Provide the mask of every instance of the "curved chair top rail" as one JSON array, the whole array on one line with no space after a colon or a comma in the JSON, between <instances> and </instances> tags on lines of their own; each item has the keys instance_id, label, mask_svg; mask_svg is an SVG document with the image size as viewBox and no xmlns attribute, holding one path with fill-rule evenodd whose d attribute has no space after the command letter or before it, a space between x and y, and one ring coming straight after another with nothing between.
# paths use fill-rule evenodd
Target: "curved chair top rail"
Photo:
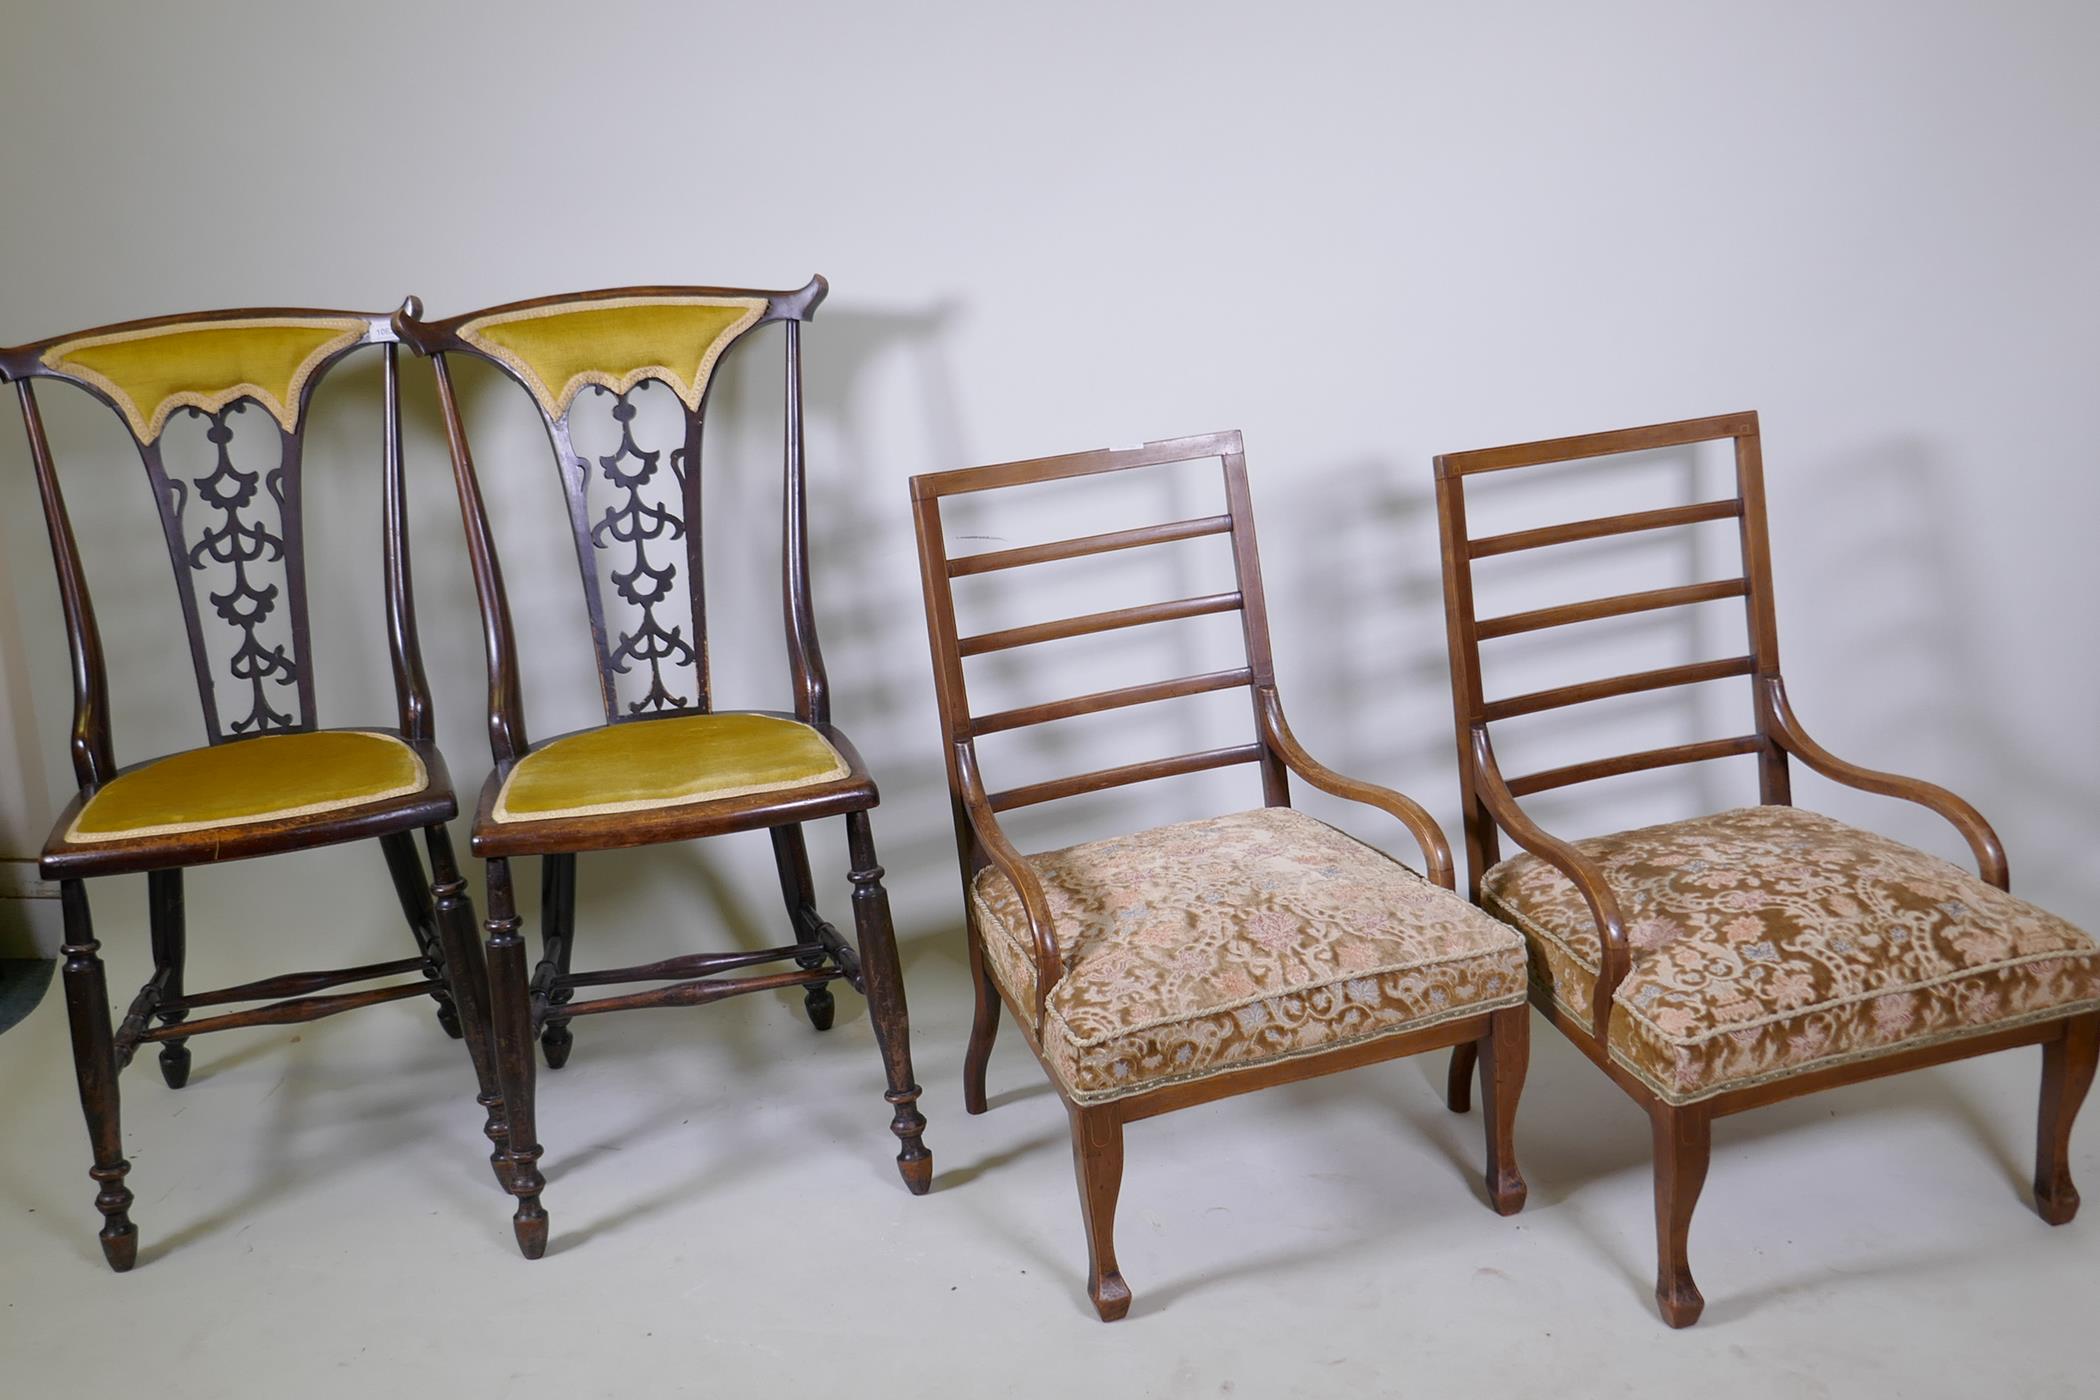
<instances>
[{"instance_id":1,"label":"curved chair top rail","mask_svg":"<svg viewBox=\"0 0 2100 1400\"><path fill-rule=\"evenodd\" d=\"M819 275L792 291L693 285L621 287L527 299L431 321L409 306L393 320L396 334L435 368L482 615L489 668L489 725L492 753L501 768L529 750L512 621L480 484L446 360L461 353L494 365L530 395L543 417L563 487L596 655L601 698L607 723L709 710L711 703L702 576L701 451L708 396L720 358L760 326L781 321L785 329L783 588L787 649L797 716L808 723L828 723L828 694L809 589L799 330L828 294L828 283ZM652 439L642 420L657 385L677 398L683 426L664 440ZM584 450L578 439L602 435L611 450ZM639 698L621 693L620 677L634 677Z\"/></svg>"},{"instance_id":2,"label":"curved chair top rail","mask_svg":"<svg viewBox=\"0 0 2100 1400\"><path fill-rule=\"evenodd\" d=\"M76 775L85 790L115 775L106 676L98 628L34 386L43 379L74 385L108 407L123 422L138 451L154 495L177 587L209 741L315 727L300 489L306 412L317 384L341 360L365 346L386 346L384 449L387 613L403 733L416 742L430 740L430 715L410 600L393 313L253 306L124 321L0 349L0 379L15 384L52 546L73 656L75 715L72 746ZM193 424L176 453L168 451L175 424Z\"/></svg>"},{"instance_id":3,"label":"curved chair top rail","mask_svg":"<svg viewBox=\"0 0 2100 1400\"><path fill-rule=\"evenodd\" d=\"M829 292L828 281L815 275L803 287L793 290L657 285L610 288L514 301L437 320L420 320L420 308L404 308L393 324L402 341L421 356L465 352L495 364L529 392L551 423L561 420L586 383L622 394L644 379L658 379L674 388L690 413L701 413L714 368L723 353L749 331L771 321L807 322Z\"/></svg>"},{"instance_id":4,"label":"curved chair top rail","mask_svg":"<svg viewBox=\"0 0 2100 1400\"><path fill-rule=\"evenodd\" d=\"M80 386L115 411L141 445L155 442L173 413L186 406L213 414L241 397L255 400L288 432L296 432L312 388L333 364L359 346L395 342L391 313L269 306L184 313L108 324L0 350L0 380L56 379Z\"/></svg>"}]
</instances>

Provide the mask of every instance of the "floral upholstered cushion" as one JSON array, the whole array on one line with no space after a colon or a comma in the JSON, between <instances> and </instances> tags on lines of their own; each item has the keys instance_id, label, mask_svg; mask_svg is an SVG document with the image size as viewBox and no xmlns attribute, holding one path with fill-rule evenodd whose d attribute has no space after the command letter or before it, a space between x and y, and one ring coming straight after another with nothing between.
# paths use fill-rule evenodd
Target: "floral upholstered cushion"
<instances>
[{"instance_id":1,"label":"floral upholstered cushion","mask_svg":"<svg viewBox=\"0 0 2100 1400\"><path fill-rule=\"evenodd\" d=\"M1763 806L1576 842L1599 866L1620 904L1633 960L1615 996L1609 1028L1609 1054L1669 1102L1681 1103L1827 1066L2100 1007L2100 948L2080 929L1937 858L1818 814L1786 806ZM1533 978L1566 1015L1587 1026L1602 947L1593 919L1570 880L1526 853L1500 863L1483 877L1483 905L1521 928L1531 943Z\"/></svg>"},{"instance_id":2,"label":"floral upholstered cushion","mask_svg":"<svg viewBox=\"0 0 2100 1400\"><path fill-rule=\"evenodd\" d=\"M1523 1002L1526 992L1524 944L1510 929L1383 854L1291 808L1270 808L1188 822L1030 857L1049 905L1065 972L1047 997L1043 1055L1074 1102L1101 1102L1173 1082L1294 1057ZM973 904L991 972L1019 1006L1034 1004L1036 966L1027 918L1009 880L988 868L974 881Z\"/></svg>"}]
</instances>

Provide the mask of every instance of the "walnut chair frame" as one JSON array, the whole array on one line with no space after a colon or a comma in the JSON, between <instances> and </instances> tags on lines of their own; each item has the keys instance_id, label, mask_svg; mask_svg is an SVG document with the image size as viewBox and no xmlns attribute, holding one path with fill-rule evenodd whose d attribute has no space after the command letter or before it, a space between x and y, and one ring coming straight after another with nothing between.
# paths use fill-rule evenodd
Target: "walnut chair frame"
<instances>
[{"instance_id":1,"label":"walnut chair frame","mask_svg":"<svg viewBox=\"0 0 2100 1400\"><path fill-rule=\"evenodd\" d=\"M1064 971L1041 881L999 825L1000 812L1151 780L1246 764L1258 766L1265 806L1288 807L1291 774L1329 794L1376 808L1399 820L1421 848L1428 880L1448 890L1455 886L1449 843L1426 810L1399 792L1337 774L1308 755L1286 725L1275 678L1241 434L1230 432L917 476L910 484L966 910L975 1017L964 1066L964 1104L971 1115L987 1111L985 1076L1004 1001L1053 1083L1042 1037L1048 996ZM1088 1105L1065 1096L1089 1254L1088 1295L1104 1322L1125 1317L1133 1296L1118 1267L1113 1238L1126 1124L1193 1105L1422 1052L1459 1045L1480 1065L1486 1123L1486 1185L1492 1208L1504 1215L1520 1210L1527 1192L1514 1155L1513 1120L1528 1058L1528 1008L1521 1004L1280 1061L1248 1066ZM1227 509L1224 514L1014 548L950 556L943 531L941 501L958 495L1203 459L1221 459ZM1246 664L1228 671L1141 684L981 716L971 709L963 666L966 657L1123 628L1224 613L1239 614ZM965 637L957 634L953 580L960 577L1216 535L1229 536L1237 586L1229 593L1128 607ZM979 736L1156 701L1242 688L1249 692L1255 725L1252 742L1074 775L1000 791L987 790L974 743ZM1010 880L1025 910L1037 969L1033 1004L1013 1002L991 974L969 889L987 866ZM1466 1085L1457 1085L1450 1106L1467 1112Z\"/></svg>"},{"instance_id":2,"label":"walnut chair frame","mask_svg":"<svg viewBox=\"0 0 2100 1400\"><path fill-rule=\"evenodd\" d=\"M817 636L811 592L804 459L800 332L829 290L819 276L793 292L711 287L630 287L532 299L430 322L408 313L394 318L402 340L433 363L483 624L489 681L488 730L495 764L474 816L470 849L488 863L487 955L496 1061L511 1134L499 1173L517 1200L513 1228L526 1258L542 1256L548 1233L536 1130L534 1037L556 1070L571 1054L573 1018L613 1011L702 1005L745 993L803 987L808 1018L820 1032L834 1021L833 982L843 981L865 996L885 1071L899 1173L913 1195L929 1189L932 1170L910 1057L908 1015L887 900L867 814L878 802L877 788L847 738L830 723L829 687ZM568 735L533 743L527 735L515 633L501 567L447 359L461 354L493 364L537 401L561 472L596 651L606 727L712 713L701 580L700 447L715 358L750 342L750 332L775 322L783 328L785 384L782 593L793 713L757 712L815 729L839 755L844 773L831 781L645 810L528 821L498 821L497 801L519 761ZM622 487L654 474L655 458L632 441L630 395L662 384L684 397L684 448L671 454L678 494L673 506L611 508L596 522L589 515L590 462L572 443L570 409L474 330L505 318L589 310L596 304L715 302L747 306L749 315L709 346L691 383L677 384L663 367L636 368L601 391L614 396L624 444L613 457L597 459L607 479ZM770 833L794 942L748 952L690 954L632 967L573 972L577 854L763 829ZM857 946L844 938L818 911L802 824L835 816L846 818ZM595 556L607 531L634 552L635 571L612 582L644 615L636 633L617 635L609 626ZM511 859L539 856L543 891L542 957L529 972L512 890ZM688 568L691 637L658 609L680 563ZM650 693L623 709L615 679L639 662L651 670ZM669 658L691 667L694 695L673 694L662 674ZM658 538L685 540L676 562L647 562L645 545ZM578 988L637 982L669 984L577 1001ZM781 961L791 968L741 976L721 975Z\"/></svg>"},{"instance_id":3,"label":"walnut chair frame","mask_svg":"<svg viewBox=\"0 0 2100 1400\"><path fill-rule=\"evenodd\" d=\"M69 748L79 791L60 814L40 860L41 875L60 884L64 926L63 979L82 1105L91 1141L104 1257L114 1271L130 1270L139 1247L120 1125L118 1076L143 1045L158 1044L161 1073L171 1089L188 1083L193 1035L249 1027L294 1024L399 999L428 996L446 1033L467 1041L492 1142L503 1141L474 913L444 825L458 808L437 746L412 594L395 341L387 314L255 307L136 320L0 350L0 378L15 385L54 561L71 656L74 705ZM389 736L413 751L426 780L413 791L318 812L99 840L76 839L76 822L99 792L160 760L118 767L110 717L112 698L95 611L36 394L38 380L70 384L106 404L125 422L157 500L211 749L271 742L271 736L316 733L300 492L306 411L316 385L339 361L372 348L384 351L384 409L382 515L384 610L399 722ZM286 974L210 991L186 988L185 868L376 838L418 952L413 957L353 968ZM98 876L146 873L153 972L113 1028L104 965L90 918L87 881ZM142 387L98 348L152 346L178 359L192 347L225 346L252 329L296 341L297 371L273 384L213 380L209 347L166 382ZM215 464L192 480L163 455L167 426L201 419ZM230 450L238 425L275 437L276 466L244 472ZM282 596L290 642L269 644L261 633ZM228 721L218 692L228 678L250 709ZM234 635L230 661L213 655L214 618ZM205 576L212 563L232 571L223 594ZM193 1011L250 1002L267 1003L192 1020ZM405 975L410 979L342 993L327 989ZM190 539L193 509L215 511ZM427 874L414 844L419 831L431 864Z\"/></svg>"},{"instance_id":4,"label":"walnut chair frame","mask_svg":"<svg viewBox=\"0 0 2100 1400\"><path fill-rule=\"evenodd\" d=\"M1987 884L2008 889L2006 853L1992 828L1973 807L1943 787L1847 763L1809 737L1789 704L1778 658L1759 425L1752 412L1438 456L1435 465L1470 893L1480 899L1482 875L1500 859L1498 831L1572 881L1595 923L1604 956L1587 1020L1568 1015L1534 978L1533 1001L1567 1038L1645 1110L1651 1120L1658 1261L1656 1296L1662 1316L1674 1328L1695 1323L1705 1305L1687 1262L1688 1229L1708 1168L1713 1119L1830 1088L2025 1045L2041 1044L2044 1057L2034 1194L2040 1215L2052 1225L2070 1221L2079 1203L2070 1175L2069 1143L2073 1119L2094 1076L2100 1014L2076 1014L1814 1070L1673 1106L1615 1061L1606 1047L1615 990L1630 970L1631 954L1623 912L1598 863L1526 816L1519 798L1596 779L1737 755L1756 755L1762 805L1790 805L1789 759L1845 786L1920 804L1950 821L1966 841ZM1477 537L1468 532L1464 485L1474 475L1717 441L1732 443L1736 492L1729 498ZM1483 695L1480 659L1482 641L1574 623L1730 598L1744 600L1749 650L1742 656L1641 672L1492 700ZM1476 616L1471 568L1477 559L1575 542L1725 520L1738 521L1742 572L1734 579L1675 586L1487 618ZM1750 733L1577 763L1523 776L1506 777L1496 763L1490 729L1499 720L1610 698L1737 676L1751 681L1754 727ZM1453 1081L1467 1072L1467 1046L1454 1055Z\"/></svg>"}]
</instances>

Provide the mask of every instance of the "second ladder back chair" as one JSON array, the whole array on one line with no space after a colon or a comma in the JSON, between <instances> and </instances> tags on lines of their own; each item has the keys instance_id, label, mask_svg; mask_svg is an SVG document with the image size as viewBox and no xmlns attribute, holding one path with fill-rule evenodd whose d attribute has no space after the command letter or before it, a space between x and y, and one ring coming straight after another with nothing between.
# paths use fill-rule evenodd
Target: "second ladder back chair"
<instances>
[{"instance_id":1,"label":"second ladder back chair","mask_svg":"<svg viewBox=\"0 0 2100 1400\"><path fill-rule=\"evenodd\" d=\"M1341 776L1311 759L1291 735L1277 694L1241 437L1230 433L920 476L911 482L929 629L964 889L976 1015L965 1064L965 1107L985 1112L985 1073L1004 1001L1067 1107L1090 1258L1088 1294L1104 1321L1124 1317L1132 1300L1116 1259L1112 1229L1122 1174L1124 1124L1194 1104L1460 1043L1478 1048L1485 1102L1488 1194L1497 1212L1514 1213L1526 1198L1510 1135L1529 1051L1522 941L1455 895L1448 842L1421 807L1397 792ZM941 505L959 495L1207 460L1220 463L1224 509L1197 519L951 556ZM1236 586L1230 591L962 636L957 632L957 579L1209 536L1229 537ZM1144 682L1038 705L980 714L971 704L965 659L1046 642L1213 614L1237 615L1244 664L1210 674ZM1242 744L994 790L979 771L979 737L1169 699L1233 689L1248 692L1253 734ZM1260 773L1263 806L1026 857L1003 832L998 813L1139 782L1246 764ZM1395 816L1421 847L1428 878L1289 806L1292 774L1315 788ZM1455 1086L1452 1107L1465 1110L1465 1085Z\"/></svg>"},{"instance_id":2,"label":"second ladder back chair","mask_svg":"<svg viewBox=\"0 0 2100 1400\"><path fill-rule=\"evenodd\" d=\"M157 1044L165 1083L181 1089L191 1073L190 1036L218 1030L296 1023L387 1001L428 995L446 1032L467 1038L493 1138L500 1132L475 920L444 827L457 805L434 738L411 589L397 389L397 345L386 314L263 307L134 321L0 351L0 376L15 385L49 534L71 653L74 700L71 752L79 792L59 816L40 863L44 877L60 883L65 931L63 976L80 1091L92 1145L103 1253L113 1270L132 1268L138 1251L120 1129L117 1076L142 1046ZM94 605L35 390L41 381L74 385L115 411L138 452L156 504L204 721L205 746L119 766L110 717L112 696ZM302 516L302 471L309 402L324 375L350 355L377 350L384 356L384 431L374 439L383 474L383 598L399 721L393 728L319 728ZM276 976L213 991L187 987L184 868L371 838L379 841L418 951L414 957L354 968ZM114 1028L85 883L95 876L146 873L153 972ZM406 975L382 986L313 996L332 987ZM270 1004L193 1018L193 1012L246 1002ZM420 831L432 866L427 875L415 846Z\"/></svg>"},{"instance_id":3,"label":"second ladder back chair","mask_svg":"<svg viewBox=\"0 0 2100 1400\"><path fill-rule=\"evenodd\" d=\"M2044 1057L2034 1199L2045 1221L2067 1223L2079 1207L2069 1165L2069 1134L2100 1052L2100 951L2084 932L2009 893L2005 854L1995 832L1967 802L1933 784L1857 767L1808 737L1789 704L1778 660L1758 419L1748 413L1440 456L1437 481L1470 885L1483 906L1522 930L1531 946L1535 1003L1651 1117L1658 1258L1656 1301L1672 1327L1696 1322L1704 1304L1686 1258L1689 1224L1707 1171L1713 1118L1840 1085L2018 1046L2041 1045ZM1479 474L1717 442L1732 450L1736 492L1727 498L1477 537L1467 527L1466 484ZM1481 559L1724 520L1738 525L1740 575L1482 618L1474 605L1474 570ZM1483 643L1588 621L1741 598L1746 632L1743 654L1508 696L1484 693ZM1734 677L1746 682L1750 727L1743 733L1505 777L1498 766L1491 735L1507 719L1607 699ZM1587 840L1560 840L1527 815L1519 799L1593 780L1730 756L1756 758L1761 805ZM1848 787L1919 803L1949 820L1970 846L1982 877L1884 838L1791 805L1790 760ZM1521 849L1503 860L1500 833Z\"/></svg>"},{"instance_id":4,"label":"second ladder back chair","mask_svg":"<svg viewBox=\"0 0 2100 1400\"><path fill-rule=\"evenodd\" d=\"M743 993L800 986L812 1024L828 1030L835 1010L828 984L842 980L866 995L886 1074L899 1173L914 1194L928 1190L932 1174L911 1062L904 990L868 815L878 791L850 742L833 724L811 597L799 335L828 290L820 277L794 292L698 287L626 288L536 299L430 322L409 311L395 319L403 340L433 360L482 617L489 676L488 727L495 765L473 819L472 851L488 861L487 955L497 1059L509 1134L504 1160L520 1250L537 1259L548 1238L535 1110L534 1037L555 1069L568 1060L574 1018L617 1010L702 1004ZM721 357L777 322L784 342L783 614L794 707L791 712L719 712L712 707L701 574L702 433L713 373ZM461 354L491 363L529 392L545 423L566 503L595 651L604 724L535 741L528 737L511 606L447 359ZM769 830L794 941L761 951L688 954L636 967L573 971L577 853ZM846 818L857 947L819 914L801 823L837 816ZM520 936L509 861L525 855L541 858L544 955L530 968ZM575 1001L577 988L646 981L668 985ZM724 976L770 963L790 963L785 970Z\"/></svg>"}]
</instances>

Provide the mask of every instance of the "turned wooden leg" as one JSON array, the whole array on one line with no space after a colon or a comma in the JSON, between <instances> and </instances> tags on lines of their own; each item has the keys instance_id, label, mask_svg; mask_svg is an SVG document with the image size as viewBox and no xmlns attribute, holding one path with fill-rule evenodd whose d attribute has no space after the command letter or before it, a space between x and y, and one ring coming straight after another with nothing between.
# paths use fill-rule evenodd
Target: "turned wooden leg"
<instances>
[{"instance_id":1,"label":"turned wooden leg","mask_svg":"<svg viewBox=\"0 0 2100 1400\"><path fill-rule=\"evenodd\" d=\"M378 838L406 920L424 962L423 975L430 982L438 1023L451 1038L461 1038L462 1026L449 989L444 962L444 947L437 930L431 890L410 832L395 832Z\"/></svg>"},{"instance_id":2,"label":"turned wooden leg","mask_svg":"<svg viewBox=\"0 0 2100 1400\"><path fill-rule=\"evenodd\" d=\"M116 1272L129 1271L136 1263L137 1231L127 1212L134 1196L125 1183L130 1166L122 1154L116 1055L104 967L99 958L84 884L76 879L61 882L64 929L63 979L81 1103L94 1156L90 1176L100 1186L95 1203L104 1220L99 1237L107 1265Z\"/></svg>"},{"instance_id":3,"label":"turned wooden leg","mask_svg":"<svg viewBox=\"0 0 2100 1400\"><path fill-rule=\"evenodd\" d=\"M435 928L442 947L445 971L454 1006L461 1012L463 1035L478 1085L477 1101L485 1112L484 1132L491 1144L490 1164L499 1185L507 1190L510 1182L507 1123L492 1040L487 977L473 910L445 828L439 824L424 831L433 879L431 890Z\"/></svg>"},{"instance_id":4,"label":"turned wooden leg","mask_svg":"<svg viewBox=\"0 0 2100 1400\"><path fill-rule=\"evenodd\" d=\"M1126 1316L1133 1296L1119 1269L1114 1250L1114 1225L1123 1169L1123 1127L1111 1108L1089 1108L1069 1106L1073 1138L1074 1161L1089 1253L1088 1293L1102 1321L1113 1322Z\"/></svg>"},{"instance_id":5,"label":"turned wooden leg","mask_svg":"<svg viewBox=\"0 0 2100 1400\"><path fill-rule=\"evenodd\" d=\"M815 928L823 922L815 906L815 894L804 834L799 824L773 828L770 833L786 909L798 944L815 944L813 950L797 954L797 965L808 970L822 965L827 958L820 943L815 940ZM826 984L809 985L804 992L805 1012L816 1031L830 1030L835 1018L835 998Z\"/></svg>"},{"instance_id":6,"label":"turned wooden leg","mask_svg":"<svg viewBox=\"0 0 2100 1400\"><path fill-rule=\"evenodd\" d=\"M539 975L565 978L569 971L575 931L576 859L574 853L542 856L542 957ZM569 1019L556 1017L550 1013L573 998L573 988L552 986L547 995L549 1014L541 1033L541 1047L549 1069L559 1069L567 1063L573 1043Z\"/></svg>"},{"instance_id":7,"label":"turned wooden leg","mask_svg":"<svg viewBox=\"0 0 2100 1400\"><path fill-rule=\"evenodd\" d=\"M1705 1303L1694 1281L1687 1257L1689 1225L1708 1170L1711 1144L1711 1119L1701 1106L1672 1107L1657 1102L1650 1110L1653 1139L1654 1193L1658 1256L1656 1296L1663 1319L1673 1328L1687 1327L1697 1321Z\"/></svg>"},{"instance_id":8,"label":"turned wooden leg","mask_svg":"<svg viewBox=\"0 0 2100 1400\"><path fill-rule=\"evenodd\" d=\"M507 1121L506 1187L518 1200L513 1226L520 1251L529 1259L541 1258L546 1248L549 1221L540 1200L545 1181L537 1164L543 1153L536 1135L534 1104L536 1063L525 950L515 909L508 859L487 862L488 902L486 958L494 1059Z\"/></svg>"},{"instance_id":9,"label":"turned wooden leg","mask_svg":"<svg viewBox=\"0 0 2100 1400\"><path fill-rule=\"evenodd\" d=\"M1447 1073L1446 1096L1448 1109L1453 1113L1462 1114L1470 1112L1472 1080L1479 1053L1478 1043L1469 1041L1453 1047Z\"/></svg>"},{"instance_id":10,"label":"turned wooden leg","mask_svg":"<svg viewBox=\"0 0 2100 1400\"><path fill-rule=\"evenodd\" d=\"M161 983L161 1001L177 1001L183 996L186 955L186 932L182 872L179 868L148 873L150 938L157 980ZM185 1087L191 1071L191 1054L186 1037L162 1041L158 1057L162 1076L170 1089ZM178 1009L157 1012L158 1018L165 1025L180 1024L188 1012Z\"/></svg>"},{"instance_id":11,"label":"turned wooden leg","mask_svg":"<svg viewBox=\"0 0 2100 1400\"><path fill-rule=\"evenodd\" d=\"M2091 1013L2066 1021L2062 1036L2044 1045L2034 1190L2038 1212L2050 1225L2062 1225L2075 1218L2081 1199L2071 1177L2069 1144L2076 1115L2095 1077L2096 1064L2100 1064L2100 1013Z\"/></svg>"},{"instance_id":12,"label":"turned wooden leg","mask_svg":"<svg viewBox=\"0 0 2100 1400\"><path fill-rule=\"evenodd\" d=\"M967 1113L974 1115L987 1112L985 1076L1000 1022L1001 1000L987 967L980 935L972 915L966 937L971 977L975 993L975 1012L964 1064L964 1100Z\"/></svg>"},{"instance_id":13,"label":"turned wooden leg","mask_svg":"<svg viewBox=\"0 0 2100 1400\"><path fill-rule=\"evenodd\" d=\"M1473 1044L1478 1048L1486 1138L1486 1183L1491 1203L1498 1214L1511 1215L1521 1210L1529 1194L1517 1164L1513 1134L1516 1110L1528 1064L1530 1008L1525 1004L1492 1013L1489 1034Z\"/></svg>"},{"instance_id":14,"label":"turned wooden leg","mask_svg":"<svg viewBox=\"0 0 2100 1400\"><path fill-rule=\"evenodd\" d=\"M932 1158L922 1139L926 1121L916 1105L922 1091L914 1079L910 1051L908 1013L887 898L866 811L847 814L852 904L870 1017L884 1064L889 1089L884 1096L894 1111L890 1127L901 1143L897 1160L899 1172L912 1195L924 1195L932 1180Z\"/></svg>"}]
</instances>

